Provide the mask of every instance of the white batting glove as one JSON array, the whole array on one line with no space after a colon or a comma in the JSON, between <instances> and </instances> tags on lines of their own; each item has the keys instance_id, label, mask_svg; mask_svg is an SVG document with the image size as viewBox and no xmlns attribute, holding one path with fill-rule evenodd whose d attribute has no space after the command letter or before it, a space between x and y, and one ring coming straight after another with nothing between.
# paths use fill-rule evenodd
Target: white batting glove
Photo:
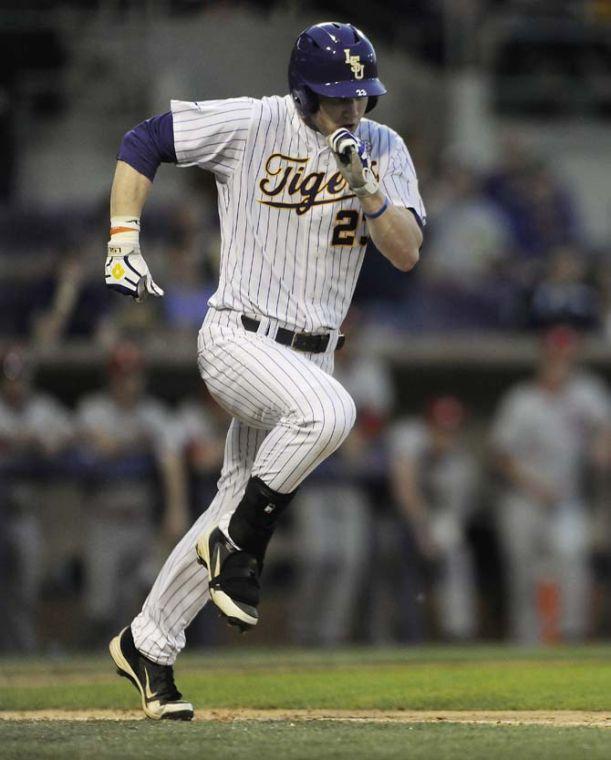
<instances>
[{"instance_id":1,"label":"white batting glove","mask_svg":"<svg viewBox=\"0 0 611 760\"><path fill-rule=\"evenodd\" d=\"M149 294L159 297L165 293L153 280L148 267L140 252L139 239L140 221L138 217L112 216L111 221L111 238L108 243L108 252L105 268L105 280L107 287L120 293L131 296L139 303Z\"/></svg>"},{"instance_id":2,"label":"white batting glove","mask_svg":"<svg viewBox=\"0 0 611 760\"><path fill-rule=\"evenodd\" d=\"M131 296L139 303L149 294L159 297L164 296L164 291L153 280L148 267L140 251L139 247L132 244L124 245L109 242L105 268L105 280L107 287L120 293Z\"/></svg>"},{"instance_id":3,"label":"white batting glove","mask_svg":"<svg viewBox=\"0 0 611 760\"><path fill-rule=\"evenodd\" d=\"M379 187L378 181L375 177L371 168L371 162L365 144L355 135L345 128L339 128L326 138L336 160L339 171L345 179L352 191L358 196L370 195L376 193Z\"/></svg>"}]
</instances>

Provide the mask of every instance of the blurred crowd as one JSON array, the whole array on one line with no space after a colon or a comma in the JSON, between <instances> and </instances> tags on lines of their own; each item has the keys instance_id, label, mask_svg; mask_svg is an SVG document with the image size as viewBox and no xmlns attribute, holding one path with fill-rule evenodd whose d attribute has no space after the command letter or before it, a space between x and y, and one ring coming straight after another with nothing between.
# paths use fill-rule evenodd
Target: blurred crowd
<instances>
[{"instance_id":1,"label":"blurred crowd","mask_svg":"<svg viewBox=\"0 0 611 760\"><path fill-rule=\"evenodd\" d=\"M303 645L328 646L357 641L375 643L470 640L476 637L502 637L521 643L572 641L610 633L611 619L605 602L611 592L611 401L606 384L579 366L580 338L570 327L554 327L542 336L535 373L499 396L493 418L479 421L457 396L435 396L414 416L397 413L396 384L385 362L359 353L356 339L337 354L336 375L354 397L359 412L356 427L341 449L319 467L303 485L272 544L264 578L269 615L277 615L279 636ZM43 646L99 646L137 611L167 549L211 501L222 462L227 418L204 390L171 408L147 392L147 368L137 344L120 341L109 352L104 385L67 408L38 387L34 369L24 352L10 349L2 360L0 399L0 579L0 649L34 651ZM203 616L187 632L192 644L215 643L219 629Z\"/></svg>"},{"instance_id":2,"label":"blurred crowd","mask_svg":"<svg viewBox=\"0 0 611 760\"><path fill-rule=\"evenodd\" d=\"M579 217L579 199L555 171L552 164L513 134L506 139L497 164L485 170L476 169L460 151L446 152L441 159L432 156L432 146L416 134L406 136L415 158L428 211L428 225L420 264L409 276L394 277L390 263L373 251L368 252L354 298L366 320L394 330L430 334L458 331L536 331L559 322L608 338L611 334L611 259L608 250L593 250ZM31 340L48 346L65 339L84 340L109 347L121 334L141 338L163 334L191 336L200 325L205 302L217 284L219 233L214 180L204 172L189 174L188 187L170 204L151 205L144 217L143 245L157 281L162 283L167 297L135 310L100 287L104 245L108 222L106 200L96 209L70 209L68 226L65 211L30 213L15 208L0 212L0 233L6 255L0 255L0 336Z\"/></svg>"},{"instance_id":3,"label":"blurred crowd","mask_svg":"<svg viewBox=\"0 0 611 760\"><path fill-rule=\"evenodd\" d=\"M354 297L359 324L346 324L347 346L336 355L336 375L354 397L360 415L347 442L305 482L272 545L264 581L277 635L303 645L330 646L347 642L389 643L503 637L519 643L570 641L611 633L611 403L606 383L579 367L579 345L583 334L611 340L611 255L592 246L579 214L580 200L552 163L513 133L502 143L496 164L483 169L458 150L437 154L431 141L416 132L405 135L416 164L429 215L421 261L411 274L398 277L386 259L369 249ZM97 207L30 211L12 205L0 210L0 344L42 349L47 357L78 341L108 356L104 383L94 392L74 389L71 408L43 391L27 352L9 348L2 359L0 401L0 614L7 623L0 631L0 650L34 651L43 646L99 646L137 611L167 551L214 497L229 420L203 389L170 405L147 390L148 370L140 349L150 338L167 346L193 341L217 281L219 238L216 190L212 176L196 171L171 203L152 200L144 216L142 241L151 269L166 295L137 305L103 288L102 271L108 222L107 199ZM496 394L496 412L487 416L454 395L437 395L405 415L401 390L387 362L360 352L356 334L373 326L401 333L446 337L458 331L540 335L538 364L532 377ZM206 610L189 629L191 643L212 643L222 635Z\"/></svg>"},{"instance_id":4,"label":"blurred crowd","mask_svg":"<svg viewBox=\"0 0 611 760\"><path fill-rule=\"evenodd\" d=\"M460 330L534 332L561 322L579 330L609 336L611 316L610 261L608 250L593 249L580 219L578 198L571 187L561 179L550 163L516 134L508 133L496 165L483 170L459 151L448 150L439 161L431 158L425 141L414 140L413 148L429 216L421 262L412 275L401 284L388 277L389 271L377 257L367 257L356 296L366 306L374 307L374 316L419 333L445 333Z\"/></svg>"},{"instance_id":5,"label":"blurred crowd","mask_svg":"<svg viewBox=\"0 0 611 760\"><path fill-rule=\"evenodd\" d=\"M346 324L347 344L336 356L336 375L355 399L359 419L346 443L305 481L271 545L264 576L263 626L254 634L310 646L503 638L525 645L611 635L611 401L608 383L579 364L582 335L611 341L611 245L596 245L579 212L585 202L559 169L559 162L514 132L499 133L496 162L486 166L459 149L443 149L455 116L450 107L436 125L426 99L410 88L415 117L402 132L414 160L429 215L421 261L411 274L398 276L387 259L368 249L354 298L359 324ZM215 178L204 172L188 172L170 187L172 201L152 195L143 218L142 247L165 297L138 304L105 289L102 278L109 219L107 196L97 206L21 207L16 195L17 155L49 133L33 129L95 90L95 125L125 119L126 97L113 72L123 75L125 60L102 38L108 60L92 45L91 60L51 23L22 36L6 29L0 78L0 152L5 170L0 178L0 612L0 652L102 646L138 609L169 549L214 497L229 420L202 387L171 404L152 393L142 347L192 345L218 279L219 233ZM370 4L359 2L350 10L375 39L384 36L451 77L484 50L463 20L483 21L494 10L524 10L529 32L499 55L491 98L532 98L530 113L581 112L593 87L608 114L608 67L602 46L599 60L590 36L573 38L569 54L556 24L550 44L537 47L534 15L580 15L573 2L472 1L454 4L390 1L371 18ZM395 335L397 345L409 345L410 335L451 338L456 332L537 335L538 360L530 376L498 389L491 414L475 391L471 406L456 394L457 380L447 369L447 396L437 393L405 414L407 392L386 360L362 352L358 334L377 336L377 326ZM43 354L46 361L78 343L107 358L104 375L94 392L74 367L60 378L62 397L51 394L30 357ZM131 12L141 25L140 3L66 2L59 6L109 11L110 31ZM208 608L186 632L191 645L222 642L223 630ZM32 124L22 121L18 84L23 68L38 72L32 91ZM127 99L135 111L145 113L151 96L143 79ZM170 14L201 13L197 0L173 0L164 4ZM59 4L10 1L8 6L46 8ZM605 21L601 2L582 10ZM20 103L19 122L3 104ZM517 87L503 87L505 75L516 75ZM428 113L427 127L417 121L416 113ZM70 98L62 91L67 82L76 88Z\"/></svg>"}]
</instances>

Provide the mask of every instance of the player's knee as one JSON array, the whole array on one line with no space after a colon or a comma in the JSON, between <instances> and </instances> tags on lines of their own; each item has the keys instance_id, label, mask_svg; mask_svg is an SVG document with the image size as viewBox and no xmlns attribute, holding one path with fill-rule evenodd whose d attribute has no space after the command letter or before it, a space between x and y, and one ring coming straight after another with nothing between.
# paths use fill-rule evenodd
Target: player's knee
<instances>
[{"instance_id":1,"label":"player's knee","mask_svg":"<svg viewBox=\"0 0 611 760\"><path fill-rule=\"evenodd\" d=\"M357 413L355 402L347 391L344 391L345 397L344 403L345 403L346 410L344 414L344 423L346 430L344 437L345 439L354 426L356 421Z\"/></svg>"},{"instance_id":2,"label":"player's knee","mask_svg":"<svg viewBox=\"0 0 611 760\"><path fill-rule=\"evenodd\" d=\"M322 451L327 451L331 452L341 445L354 425L356 418L356 408L352 397L340 386L334 395L332 403L321 405L313 425L316 430L316 447Z\"/></svg>"}]
</instances>

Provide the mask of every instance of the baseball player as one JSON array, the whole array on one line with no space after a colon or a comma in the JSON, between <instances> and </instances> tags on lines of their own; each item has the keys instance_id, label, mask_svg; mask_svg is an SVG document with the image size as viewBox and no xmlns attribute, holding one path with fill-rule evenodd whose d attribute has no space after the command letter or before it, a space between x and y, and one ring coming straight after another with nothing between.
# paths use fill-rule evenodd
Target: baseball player
<instances>
[{"instance_id":1,"label":"baseball player","mask_svg":"<svg viewBox=\"0 0 611 760\"><path fill-rule=\"evenodd\" d=\"M338 355L334 374L353 397L357 410L357 419L350 435L340 450L324 462L300 490L296 498L296 526L299 539L296 547L298 575L297 609L294 615L294 632L298 644L332 646L349 640L356 611L360 611L361 622L370 615L363 616L363 583L365 568L361 558L371 549L372 535L369 523L372 494L383 493L386 474L385 426L394 400L394 388L389 367L378 358L359 350L357 336L358 318L353 308L345 324L350 324L351 341Z\"/></svg>"},{"instance_id":2,"label":"baseball player","mask_svg":"<svg viewBox=\"0 0 611 760\"><path fill-rule=\"evenodd\" d=\"M141 693L144 712L151 718L191 719L194 710L174 687L172 664L185 644L185 628L209 598L231 624L247 629L258 623L259 579L268 542L300 483L344 441L355 420L355 406L349 394L332 376L334 352L344 343L339 329L351 300L368 239L401 271L409 271L418 261L425 215L413 164L403 140L391 129L363 117L387 91L378 76L375 52L369 40L353 25L331 22L310 26L296 39L289 65L290 95L205 101L172 101L170 112L152 118L127 133L122 142L111 195L111 235L106 263L106 285L137 300L164 293L153 279L139 247L140 216L157 167L163 161L210 170L216 177L222 237L219 287L211 299L198 339L198 364L203 379L215 400L232 415L216 497L167 559L139 615L109 645L119 672L131 679Z\"/></svg>"},{"instance_id":3,"label":"baseball player","mask_svg":"<svg viewBox=\"0 0 611 760\"><path fill-rule=\"evenodd\" d=\"M43 579L43 565L45 540L41 517L48 504L47 474L52 473L55 460L72 443L73 425L70 414L58 401L36 389L33 378L33 368L21 350L12 349L0 360L0 515L4 516L3 543L9 548L12 559L10 574L2 579L0 594L0 607L5 607L4 629L8 634L11 647L31 651L37 648L36 616Z\"/></svg>"},{"instance_id":4,"label":"baseball player","mask_svg":"<svg viewBox=\"0 0 611 760\"><path fill-rule=\"evenodd\" d=\"M116 627L118 615L134 614L154 552L154 523L155 483L154 470L158 470L159 488L163 494L163 512L161 528L164 537L180 535L187 524L186 485L172 430L171 417L162 404L146 392L146 374L141 351L128 341L113 346L107 366L108 387L84 397L79 404L76 423L82 449L89 464L86 519L87 527L84 557L85 581L85 608L89 625L87 635L96 640Z\"/></svg>"},{"instance_id":5,"label":"baseball player","mask_svg":"<svg viewBox=\"0 0 611 760\"><path fill-rule=\"evenodd\" d=\"M473 457L465 447L464 432L465 409L460 400L452 396L441 396L432 400L422 418L411 418L399 420L390 432L391 479L396 501L412 532L421 557L436 566L433 583L438 622L441 633L447 640L462 640L470 638L475 633L475 587L473 565L466 539L467 522L472 508L477 478L477 467Z\"/></svg>"},{"instance_id":6,"label":"baseball player","mask_svg":"<svg viewBox=\"0 0 611 760\"><path fill-rule=\"evenodd\" d=\"M586 632L590 575L588 566L589 532L583 477L586 466L605 468L609 463L599 461L599 452L607 451L611 426L611 409L608 391L603 381L576 368L577 336L570 328L556 327L546 334L541 345L539 365L535 377L512 388L502 400L493 425L492 440L499 469L504 479L504 489L499 500L499 534L507 565L511 635L519 643L532 644L541 640L545 619L539 619L551 586L558 598L558 633L566 640L580 640Z\"/></svg>"}]
</instances>

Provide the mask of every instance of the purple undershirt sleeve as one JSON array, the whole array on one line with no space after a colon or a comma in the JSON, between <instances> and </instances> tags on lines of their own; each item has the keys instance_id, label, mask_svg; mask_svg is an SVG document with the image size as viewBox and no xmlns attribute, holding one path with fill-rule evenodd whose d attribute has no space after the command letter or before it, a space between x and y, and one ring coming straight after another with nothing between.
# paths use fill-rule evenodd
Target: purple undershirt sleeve
<instances>
[{"instance_id":1,"label":"purple undershirt sleeve","mask_svg":"<svg viewBox=\"0 0 611 760\"><path fill-rule=\"evenodd\" d=\"M124 135L117 158L127 163L152 181L161 162L177 163L177 159L174 145L173 120L171 111L152 117L136 126Z\"/></svg>"}]
</instances>

